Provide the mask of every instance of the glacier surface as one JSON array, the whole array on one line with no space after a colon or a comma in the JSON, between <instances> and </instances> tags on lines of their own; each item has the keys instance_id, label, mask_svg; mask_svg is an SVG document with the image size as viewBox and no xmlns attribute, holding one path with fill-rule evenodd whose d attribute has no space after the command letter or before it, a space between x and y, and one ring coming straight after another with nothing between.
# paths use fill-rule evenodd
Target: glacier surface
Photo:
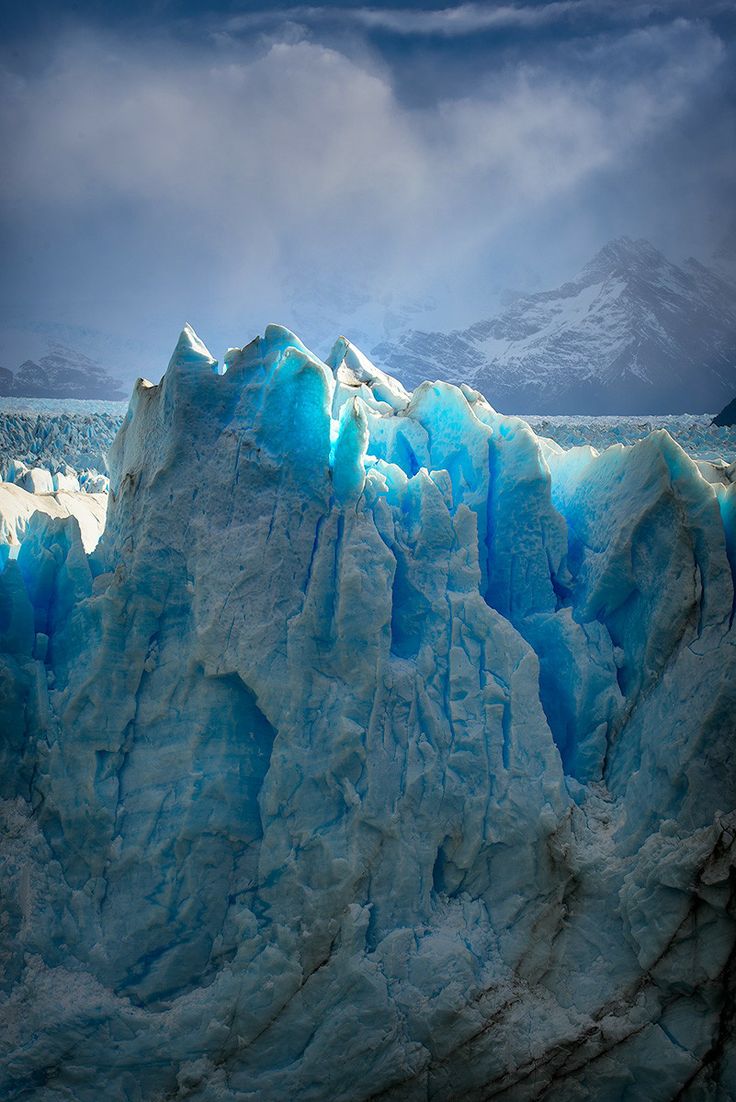
<instances>
[{"instance_id":1,"label":"glacier surface","mask_svg":"<svg viewBox=\"0 0 736 1102\"><path fill-rule=\"evenodd\" d=\"M285 329L275 326L219 365L187 326L159 386L139 380L109 458L111 484L104 535L88 554L75 517L31 515L18 554L0 574L1 864L0 1094L3 1098L61 1102L223 1102L456 1100L660 1102L736 1098L734 1037L736 728L736 486L727 476L711 478L662 430L629 447L563 449L516 418L498 415L476 391L435 381L408 393L342 337L323 363Z\"/></svg>"},{"instance_id":2,"label":"glacier surface","mask_svg":"<svg viewBox=\"0 0 736 1102\"><path fill-rule=\"evenodd\" d=\"M20 461L31 467L44 467L53 473L66 464L81 472L87 470L95 474L106 474L106 455L125 415L127 403L72 400L12 399L0 397L0 475L7 480L11 460Z\"/></svg>"}]
</instances>

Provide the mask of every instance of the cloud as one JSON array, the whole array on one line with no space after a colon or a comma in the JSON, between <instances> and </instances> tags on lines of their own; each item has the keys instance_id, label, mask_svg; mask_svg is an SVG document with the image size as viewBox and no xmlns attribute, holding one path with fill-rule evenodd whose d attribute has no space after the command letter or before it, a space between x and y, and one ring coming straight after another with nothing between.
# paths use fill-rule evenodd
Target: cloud
<instances>
[{"instance_id":1,"label":"cloud","mask_svg":"<svg viewBox=\"0 0 736 1102\"><path fill-rule=\"evenodd\" d=\"M550 24L579 7L579 0L552 0L552 2L538 6L466 3L439 9L392 8L371 6L342 8L302 5L276 11L267 9L245 13L232 17L227 23L228 28L235 32L285 19L296 24L353 23L368 29L386 30L403 35L437 35L451 37L466 35L495 28L540 26Z\"/></svg>"},{"instance_id":2,"label":"cloud","mask_svg":"<svg viewBox=\"0 0 736 1102\"><path fill-rule=\"evenodd\" d=\"M401 36L436 36L448 38L461 37L498 29L543 29L564 22L573 23L606 20L623 27L650 20L653 14L669 20L693 13L692 0L664 0L656 5L646 0L621 4L619 0L549 0L543 3L464 3L438 8L370 6L341 7L310 5L257 9L230 17L224 25L231 33L238 33L285 22L298 26L355 25L371 30L387 31ZM731 0L702 0L697 13L700 19L732 10Z\"/></svg>"},{"instance_id":3,"label":"cloud","mask_svg":"<svg viewBox=\"0 0 736 1102\"><path fill-rule=\"evenodd\" d=\"M585 72L527 65L481 74L464 96L441 96L433 103L409 107L398 97L390 69L363 51L358 57L310 38L266 39L247 51L217 38L196 49L153 36L147 43L79 30L59 40L49 64L39 71L7 71L2 75L2 124L7 150L0 188L5 210L13 210L12 233L18 255L44 237L59 269L53 291L61 303L81 302L84 309L133 312L155 324L157 310L199 310L219 326L284 305L288 287L327 284L359 287L367 296L420 295L451 283L459 297L466 297L498 234L579 188L667 127L719 65L720 42L701 24L681 22L598 42ZM475 5L462 5L458 19L480 17ZM53 284L53 272L36 275L43 289Z\"/></svg>"}]
</instances>

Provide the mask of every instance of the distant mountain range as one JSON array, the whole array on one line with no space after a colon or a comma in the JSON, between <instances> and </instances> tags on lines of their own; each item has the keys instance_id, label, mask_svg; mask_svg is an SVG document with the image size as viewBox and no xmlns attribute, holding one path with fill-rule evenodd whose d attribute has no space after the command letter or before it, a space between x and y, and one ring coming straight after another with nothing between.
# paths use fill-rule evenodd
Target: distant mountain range
<instances>
[{"instance_id":1,"label":"distant mountain range","mask_svg":"<svg viewBox=\"0 0 736 1102\"><path fill-rule=\"evenodd\" d=\"M623 237L607 243L573 280L553 290L518 296L498 314L464 329L447 332L409 331L396 340L384 341L372 350L372 359L413 388L420 380L442 378L470 384L503 412L610 414L715 412L736 392L736 285L726 276L692 259L677 267L648 242Z\"/></svg>"},{"instance_id":2,"label":"distant mountain range","mask_svg":"<svg viewBox=\"0 0 736 1102\"><path fill-rule=\"evenodd\" d=\"M375 302L365 289L352 293L338 282L294 296L293 318L286 319L320 352L340 330L370 350L373 361L412 388L425 379L440 378L473 386L501 411L534 414L627 414L714 413L736 394L736 231L727 237L708 268L694 259L675 265L647 241L622 237L607 243L573 280L549 291L511 295L491 316L464 329L436 332L413 327L432 312L432 303L411 303L402 308L390 299ZM31 355L14 372L0 367L0 396L121 400L130 390L119 378L145 373L157 379L158 351L90 330L40 325L18 329L0 350L6 361Z\"/></svg>"},{"instance_id":3,"label":"distant mountain range","mask_svg":"<svg viewBox=\"0 0 736 1102\"><path fill-rule=\"evenodd\" d=\"M84 354L59 343L52 343L48 353L35 360L27 359L14 372L0 366L0 396L120 400L128 397L119 380L112 377L101 366Z\"/></svg>"}]
</instances>

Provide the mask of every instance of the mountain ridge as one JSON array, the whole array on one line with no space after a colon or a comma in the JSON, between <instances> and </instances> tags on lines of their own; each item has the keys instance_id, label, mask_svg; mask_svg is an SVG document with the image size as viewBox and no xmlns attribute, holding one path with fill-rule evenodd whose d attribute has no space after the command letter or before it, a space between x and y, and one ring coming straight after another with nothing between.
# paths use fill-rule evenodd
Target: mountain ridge
<instances>
[{"instance_id":1,"label":"mountain ridge","mask_svg":"<svg viewBox=\"0 0 736 1102\"><path fill-rule=\"evenodd\" d=\"M28 358L13 372L5 368L0 368L0 397L14 397L59 398L123 400L127 395L120 381L114 378L102 367L88 356L59 342L51 342L47 353L36 360Z\"/></svg>"},{"instance_id":2,"label":"mountain ridge","mask_svg":"<svg viewBox=\"0 0 736 1102\"><path fill-rule=\"evenodd\" d=\"M502 408L519 412L605 414L708 412L719 409L732 391L736 357L736 289L727 279L693 259L676 266L647 240L622 237L607 243L572 279L550 290L517 296L500 313L462 329L444 333L412 330L393 342L384 341L372 350L373 359L412 386L442 367L452 381L468 383Z\"/></svg>"}]
</instances>

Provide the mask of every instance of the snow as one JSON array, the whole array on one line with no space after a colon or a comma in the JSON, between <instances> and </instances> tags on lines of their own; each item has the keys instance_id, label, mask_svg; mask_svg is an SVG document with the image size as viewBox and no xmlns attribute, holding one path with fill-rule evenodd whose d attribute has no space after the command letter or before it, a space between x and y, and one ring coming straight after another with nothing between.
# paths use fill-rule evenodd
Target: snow
<instances>
[{"instance_id":1,"label":"snow","mask_svg":"<svg viewBox=\"0 0 736 1102\"><path fill-rule=\"evenodd\" d=\"M285 328L270 325L264 336L216 361L188 326L158 387L140 379L109 454L110 486L105 534L89 554L75 518L41 513L32 494L20 549L0 576L0 707L6 732L0 774L6 965L0 997L1 1094L87 1102L184 1097L202 1102L483 1098L665 1102L688 1090L728 1099L736 1087L727 986L735 935L730 906L736 833L733 717L736 712L736 486L723 467L711 480L667 432L657 429L631 445L563 447L519 418L500 415L475 391L436 380L408 393L342 337L325 364ZM18 510L25 490L2 486Z\"/></svg>"},{"instance_id":2,"label":"snow","mask_svg":"<svg viewBox=\"0 0 736 1102\"><path fill-rule=\"evenodd\" d=\"M620 296L625 287L622 281L617 280L606 286L601 282L584 286L575 294L563 294L538 311L536 319L538 324L533 331L520 338L484 336L477 341L477 348L487 360L508 363L509 369L544 342L559 337L568 327L579 326L601 328L602 316ZM591 364L582 360L574 360L569 363L565 361L550 362L548 369L551 374L563 372L568 369L574 373L591 374ZM625 335L614 333L614 348L625 347Z\"/></svg>"}]
</instances>

